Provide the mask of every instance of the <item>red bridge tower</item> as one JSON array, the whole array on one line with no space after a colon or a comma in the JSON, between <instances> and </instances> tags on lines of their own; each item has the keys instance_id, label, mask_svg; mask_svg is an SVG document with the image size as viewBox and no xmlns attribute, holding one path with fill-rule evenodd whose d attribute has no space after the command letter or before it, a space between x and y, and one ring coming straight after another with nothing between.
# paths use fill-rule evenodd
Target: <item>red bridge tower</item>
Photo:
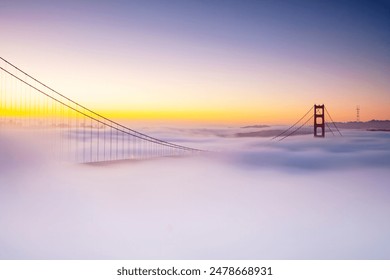
<instances>
[{"instance_id":1,"label":"red bridge tower","mask_svg":"<svg viewBox=\"0 0 390 280\"><path fill-rule=\"evenodd\" d=\"M324 113L325 109L324 105L314 105L314 137L320 137L324 138L325 136L325 115Z\"/></svg>"}]
</instances>

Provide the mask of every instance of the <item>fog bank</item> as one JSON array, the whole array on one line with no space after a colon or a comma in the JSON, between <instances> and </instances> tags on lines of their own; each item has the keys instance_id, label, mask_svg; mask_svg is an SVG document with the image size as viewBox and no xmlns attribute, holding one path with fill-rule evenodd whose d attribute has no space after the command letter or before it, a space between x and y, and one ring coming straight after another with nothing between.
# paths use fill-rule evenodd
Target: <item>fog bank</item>
<instances>
[{"instance_id":1,"label":"fog bank","mask_svg":"<svg viewBox=\"0 0 390 280\"><path fill-rule=\"evenodd\" d=\"M0 134L0 230L0 259L390 259L390 246L388 239L390 232L390 191L388 187L390 158L389 133L356 131L346 132L344 137L314 139L310 136L298 136L282 142L273 142L268 139L223 138L212 133L194 137L191 131L175 131L168 129L164 131L154 131L154 136L171 137L189 145L217 151L194 157L172 158L93 165L64 162L53 159L45 153L39 138L17 140L13 134Z\"/></svg>"}]
</instances>

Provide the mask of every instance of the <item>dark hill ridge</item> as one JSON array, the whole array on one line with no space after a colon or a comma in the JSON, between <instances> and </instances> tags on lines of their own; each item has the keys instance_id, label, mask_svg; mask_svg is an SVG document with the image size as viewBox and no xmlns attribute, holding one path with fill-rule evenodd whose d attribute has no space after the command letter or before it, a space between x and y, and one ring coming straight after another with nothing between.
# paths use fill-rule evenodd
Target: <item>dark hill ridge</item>
<instances>
[{"instance_id":1,"label":"dark hill ridge","mask_svg":"<svg viewBox=\"0 0 390 280\"><path fill-rule=\"evenodd\" d=\"M372 121L364 122L336 122L337 127L341 128L342 129L363 129L372 131L373 130L381 130L386 131L390 130L390 120L370 120Z\"/></svg>"},{"instance_id":2,"label":"dark hill ridge","mask_svg":"<svg viewBox=\"0 0 390 280\"><path fill-rule=\"evenodd\" d=\"M244 129L251 128L266 128L271 126L267 125L249 125L251 126L248 126L240 127Z\"/></svg>"},{"instance_id":3,"label":"dark hill ridge","mask_svg":"<svg viewBox=\"0 0 390 280\"><path fill-rule=\"evenodd\" d=\"M336 126L340 129L356 129L372 131L390 131L390 120L373 120L366 122L335 122ZM286 130L283 129L271 129L267 130L262 130L258 131L246 132L235 133L233 137L272 137L277 135ZM255 126L251 126L241 127L242 128L259 128L270 127L268 126L259 126L253 125ZM312 134L312 131L302 131L297 133L296 135ZM327 133L329 133L329 129L326 128Z\"/></svg>"}]
</instances>

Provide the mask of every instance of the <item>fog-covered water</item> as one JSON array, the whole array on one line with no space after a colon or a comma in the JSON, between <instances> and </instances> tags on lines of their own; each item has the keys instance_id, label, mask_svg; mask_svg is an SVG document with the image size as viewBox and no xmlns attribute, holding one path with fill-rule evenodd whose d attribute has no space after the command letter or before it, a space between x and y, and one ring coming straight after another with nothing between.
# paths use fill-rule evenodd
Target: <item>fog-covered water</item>
<instances>
[{"instance_id":1,"label":"fog-covered water","mask_svg":"<svg viewBox=\"0 0 390 280\"><path fill-rule=\"evenodd\" d=\"M220 137L232 134L229 129L183 129L166 128L147 131L155 136L193 147L217 151L191 157L171 158L93 165L58 161L45 152L48 144L38 136L20 137L14 133L0 132L0 259L390 259L390 191L389 186L390 172L390 133L358 131L344 131L344 136L315 139L311 136L298 136L276 143L267 138L244 138Z\"/></svg>"}]
</instances>

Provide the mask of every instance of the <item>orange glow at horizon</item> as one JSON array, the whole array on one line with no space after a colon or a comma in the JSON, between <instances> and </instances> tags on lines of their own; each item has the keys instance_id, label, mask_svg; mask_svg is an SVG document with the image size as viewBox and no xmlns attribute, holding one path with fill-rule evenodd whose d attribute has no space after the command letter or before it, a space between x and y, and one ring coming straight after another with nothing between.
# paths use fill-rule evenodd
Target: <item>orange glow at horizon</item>
<instances>
[{"instance_id":1,"label":"orange glow at horizon","mask_svg":"<svg viewBox=\"0 0 390 280\"><path fill-rule=\"evenodd\" d=\"M345 104L326 100L329 102L308 102L298 105L293 103L285 104L271 100L266 103L256 100L251 104L245 104L237 99L236 106L226 103L219 107L212 103L205 105L195 104L191 106L188 104L181 104L177 107L164 105L164 106L141 104L127 108L128 103L115 106L111 104L104 105L95 103L91 106L83 102L86 107L108 118L129 121L151 121L172 123L233 124L289 124L295 121L305 113L315 104L325 104L334 121L346 122L356 120L356 105L351 103L347 111ZM69 116L72 118L82 117L82 115L77 116L77 114L66 108L61 112L55 111L52 99L49 103L36 104L30 107L22 104L18 107L6 106L2 105L2 115L12 117L53 118L64 116ZM365 106L360 106L361 110L361 121L367 121L374 119L388 119L388 111L380 108L375 107L373 101L367 101L366 105L370 105L373 107ZM22 96L21 100L27 99L27 96Z\"/></svg>"}]
</instances>

